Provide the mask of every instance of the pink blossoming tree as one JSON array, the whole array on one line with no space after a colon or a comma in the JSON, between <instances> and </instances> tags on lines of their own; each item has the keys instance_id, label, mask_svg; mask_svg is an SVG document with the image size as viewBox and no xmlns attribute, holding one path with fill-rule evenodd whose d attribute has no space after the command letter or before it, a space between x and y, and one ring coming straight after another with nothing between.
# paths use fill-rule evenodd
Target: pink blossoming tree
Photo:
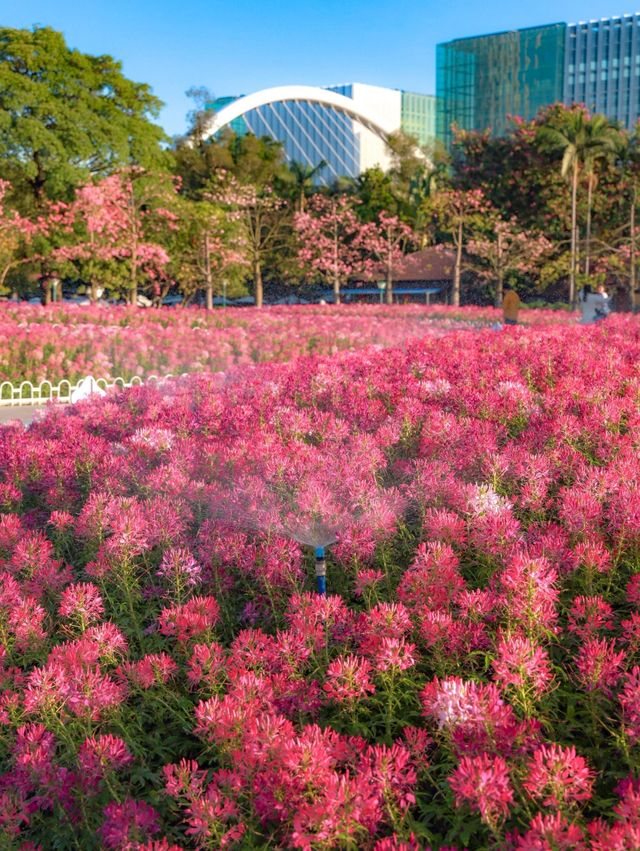
<instances>
[{"instance_id":1,"label":"pink blossoming tree","mask_svg":"<svg viewBox=\"0 0 640 851\"><path fill-rule=\"evenodd\" d=\"M276 195L271 184L267 183L259 187L251 184L241 184L231 175L222 171L210 196L239 224L239 233L234 247L240 251L243 260L250 268L254 286L255 305L260 308L263 304L263 273L265 265L271 257L285 246L290 229L290 223L287 203Z\"/></svg>"},{"instance_id":2,"label":"pink blossoming tree","mask_svg":"<svg viewBox=\"0 0 640 851\"><path fill-rule=\"evenodd\" d=\"M358 237L363 227L360 223L354 209L353 201L345 195L331 198L316 193L308 202L307 209L296 214L293 220L299 242L298 257L302 264L318 274L333 285L335 303L339 304L341 287L348 278L362 269L362 256L358 248Z\"/></svg>"},{"instance_id":3,"label":"pink blossoming tree","mask_svg":"<svg viewBox=\"0 0 640 851\"><path fill-rule=\"evenodd\" d=\"M7 206L6 199L10 186L8 181L0 180L0 290L2 290L11 270L22 263L27 262L28 258L23 256L22 250L32 239L38 228L37 224L21 216Z\"/></svg>"},{"instance_id":4,"label":"pink blossoming tree","mask_svg":"<svg viewBox=\"0 0 640 851\"><path fill-rule=\"evenodd\" d=\"M368 275L374 274L377 267L381 268L384 276L386 287L386 304L393 304L393 276L408 247L414 240L414 235L412 229L397 217L383 211L379 214L377 222L371 222L363 226L355 241L363 253L364 263L368 265Z\"/></svg>"},{"instance_id":5,"label":"pink blossoming tree","mask_svg":"<svg viewBox=\"0 0 640 851\"><path fill-rule=\"evenodd\" d=\"M493 233L486 236L480 235L468 241L466 247L467 253L475 260L474 269L479 276L495 286L495 306L500 307L502 300L504 283L515 274L533 274L545 258L550 255L553 248L552 243L542 235L518 229L516 222L497 219L493 228Z\"/></svg>"},{"instance_id":6,"label":"pink blossoming tree","mask_svg":"<svg viewBox=\"0 0 640 851\"><path fill-rule=\"evenodd\" d=\"M80 188L68 210L75 236L69 243L54 250L53 257L59 263L70 262L77 266L80 273L91 280L91 300L96 301L99 277L116 288L125 287L130 303L137 305L139 287L144 280L155 282L154 295L158 296L158 282L163 279L170 257L163 243L167 230L177 230L177 217L169 207L175 202L176 186L167 175L154 175L140 168L133 167Z\"/></svg>"},{"instance_id":7,"label":"pink blossoming tree","mask_svg":"<svg viewBox=\"0 0 640 851\"><path fill-rule=\"evenodd\" d=\"M461 279L463 268L463 256L466 244L468 231L483 224L483 218L489 210L489 205L481 189L467 191L448 189L439 192L434 196L433 211L438 229L449 235L455 251L454 274L451 297L451 304L456 307L460 305L461 285Z\"/></svg>"}]
</instances>

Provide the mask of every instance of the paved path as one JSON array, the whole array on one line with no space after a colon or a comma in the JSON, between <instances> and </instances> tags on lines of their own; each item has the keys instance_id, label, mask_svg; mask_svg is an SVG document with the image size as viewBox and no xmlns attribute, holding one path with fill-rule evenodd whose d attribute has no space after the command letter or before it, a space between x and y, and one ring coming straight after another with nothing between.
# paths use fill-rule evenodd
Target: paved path
<instances>
[{"instance_id":1,"label":"paved path","mask_svg":"<svg viewBox=\"0 0 640 851\"><path fill-rule=\"evenodd\" d=\"M44 410L44 406L18 406L12 407L6 406L0 406L0 426L12 421L19 420L28 425L34 419L34 415L40 410Z\"/></svg>"}]
</instances>

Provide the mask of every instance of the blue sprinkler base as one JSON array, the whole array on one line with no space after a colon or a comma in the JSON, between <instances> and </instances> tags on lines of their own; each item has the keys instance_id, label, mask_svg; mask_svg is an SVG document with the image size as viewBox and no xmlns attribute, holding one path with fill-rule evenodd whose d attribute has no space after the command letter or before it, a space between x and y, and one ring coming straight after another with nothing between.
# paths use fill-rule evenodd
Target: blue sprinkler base
<instances>
[{"instance_id":1,"label":"blue sprinkler base","mask_svg":"<svg viewBox=\"0 0 640 851\"><path fill-rule=\"evenodd\" d=\"M324 547L317 547L315 553L315 569L317 584L317 593L320 595L326 595L326 564Z\"/></svg>"}]
</instances>

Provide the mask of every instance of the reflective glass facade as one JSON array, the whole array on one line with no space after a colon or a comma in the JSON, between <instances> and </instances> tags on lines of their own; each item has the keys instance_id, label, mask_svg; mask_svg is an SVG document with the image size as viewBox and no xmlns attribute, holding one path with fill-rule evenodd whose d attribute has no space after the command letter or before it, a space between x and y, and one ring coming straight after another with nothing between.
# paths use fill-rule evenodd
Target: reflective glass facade
<instances>
[{"instance_id":1,"label":"reflective glass facade","mask_svg":"<svg viewBox=\"0 0 640 851\"><path fill-rule=\"evenodd\" d=\"M206 104L205 109L216 112L227 106L238 98L231 96L217 98L214 102ZM230 128L236 135L241 136L250 132L245 120L244 117L240 117L231 122Z\"/></svg>"},{"instance_id":2,"label":"reflective glass facade","mask_svg":"<svg viewBox=\"0 0 640 851\"><path fill-rule=\"evenodd\" d=\"M401 99L401 127L402 131L416 138L421 146L432 146L435 140L436 110L436 98L432 95L427 95L403 91Z\"/></svg>"},{"instance_id":3,"label":"reflective glass facade","mask_svg":"<svg viewBox=\"0 0 640 851\"><path fill-rule=\"evenodd\" d=\"M543 26L451 41L437 46L436 90L437 104L436 128L438 137L448 146L452 140L452 125L468 130L490 130L497 136L506 130L509 116L521 116L527 119L533 118L541 107L563 99L564 87L565 49L567 25L559 23Z\"/></svg>"},{"instance_id":4,"label":"reflective glass facade","mask_svg":"<svg viewBox=\"0 0 640 851\"><path fill-rule=\"evenodd\" d=\"M260 107L231 122L231 129L241 135L249 132L258 137L266 136L282 143L286 159L291 162L297 162L315 168L323 159L327 165L318 174L317 179L320 184L330 184L339 176L357 177L360 172L359 163L359 140L353 128L353 120L338 112L318 104L298 102L279 102ZM218 99L208 107L218 111L238 98L225 97ZM347 97L351 97L351 85L343 85L332 89Z\"/></svg>"},{"instance_id":5,"label":"reflective glass facade","mask_svg":"<svg viewBox=\"0 0 640 851\"><path fill-rule=\"evenodd\" d=\"M294 101L281 101L253 109L231 123L231 129L240 135L249 132L259 137L266 136L283 143L286 160L316 167L323 159L326 164L316 178L319 184L331 184L338 177L356 177L366 168L377 163L385 167L384 144L351 118L333 108L318 103ZM435 136L435 97L354 83L328 87L333 91L367 106L375 112L386 116L388 126L403 130L415 136L421 144L432 144ZM224 96L206 107L218 111L238 98Z\"/></svg>"},{"instance_id":6,"label":"reflective glass facade","mask_svg":"<svg viewBox=\"0 0 640 851\"><path fill-rule=\"evenodd\" d=\"M565 103L583 103L592 111L606 115L630 129L635 125L640 114L640 14L571 24L568 28L567 42L564 97Z\"/></svg>"}]
</instances>

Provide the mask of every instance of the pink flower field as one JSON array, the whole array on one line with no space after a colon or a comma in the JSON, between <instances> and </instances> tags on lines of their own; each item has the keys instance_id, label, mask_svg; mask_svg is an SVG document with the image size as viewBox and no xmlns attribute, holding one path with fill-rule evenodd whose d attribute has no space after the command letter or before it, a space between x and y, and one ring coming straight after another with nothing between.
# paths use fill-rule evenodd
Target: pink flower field
<instances>
[{"instance_id":1,"label":"pink flower field","mask_svg":"<svg viewBox=\"0 0 640 851\"><path fill-rule=\"evenodd\" d=\"M230 366L265 361L287 361L298 355L328 354L369 345L397 345L417 336L431 335L438 336L457 328L471 328L497 321L502 313L491 308L455 308L413 305L382 307L376 305L275 307L264 311L236 307L212 312L192 308L139 310L125 307L82 307L74 305L35 306L0 303L0 382L77 380L90 374L97 378L145 376L227 370ZM522 311L524 323L575 322L575 315L548 311Z\"/></svg>"},{"instance_id":2,"label":"pink flower field","mask_svg":"<svg viewBox=\"0 0 640 851\"><path fill-rule=\"evenodd\" d=\"M213 371L51 410L27 430L18 424L0 428L0 849L47 849L280 849L394 851L489 849L532 851L638 849L640 832L640 319L621 315L585 329L567 315L524 313L530 327L468 329L496 319L493 310L323 308L214 312L4 308L1 362L7 376L28 368L34 377L120 371ZM314 548L326 547L328 594L315 593Z\"/></svg>"}]
</instances>

